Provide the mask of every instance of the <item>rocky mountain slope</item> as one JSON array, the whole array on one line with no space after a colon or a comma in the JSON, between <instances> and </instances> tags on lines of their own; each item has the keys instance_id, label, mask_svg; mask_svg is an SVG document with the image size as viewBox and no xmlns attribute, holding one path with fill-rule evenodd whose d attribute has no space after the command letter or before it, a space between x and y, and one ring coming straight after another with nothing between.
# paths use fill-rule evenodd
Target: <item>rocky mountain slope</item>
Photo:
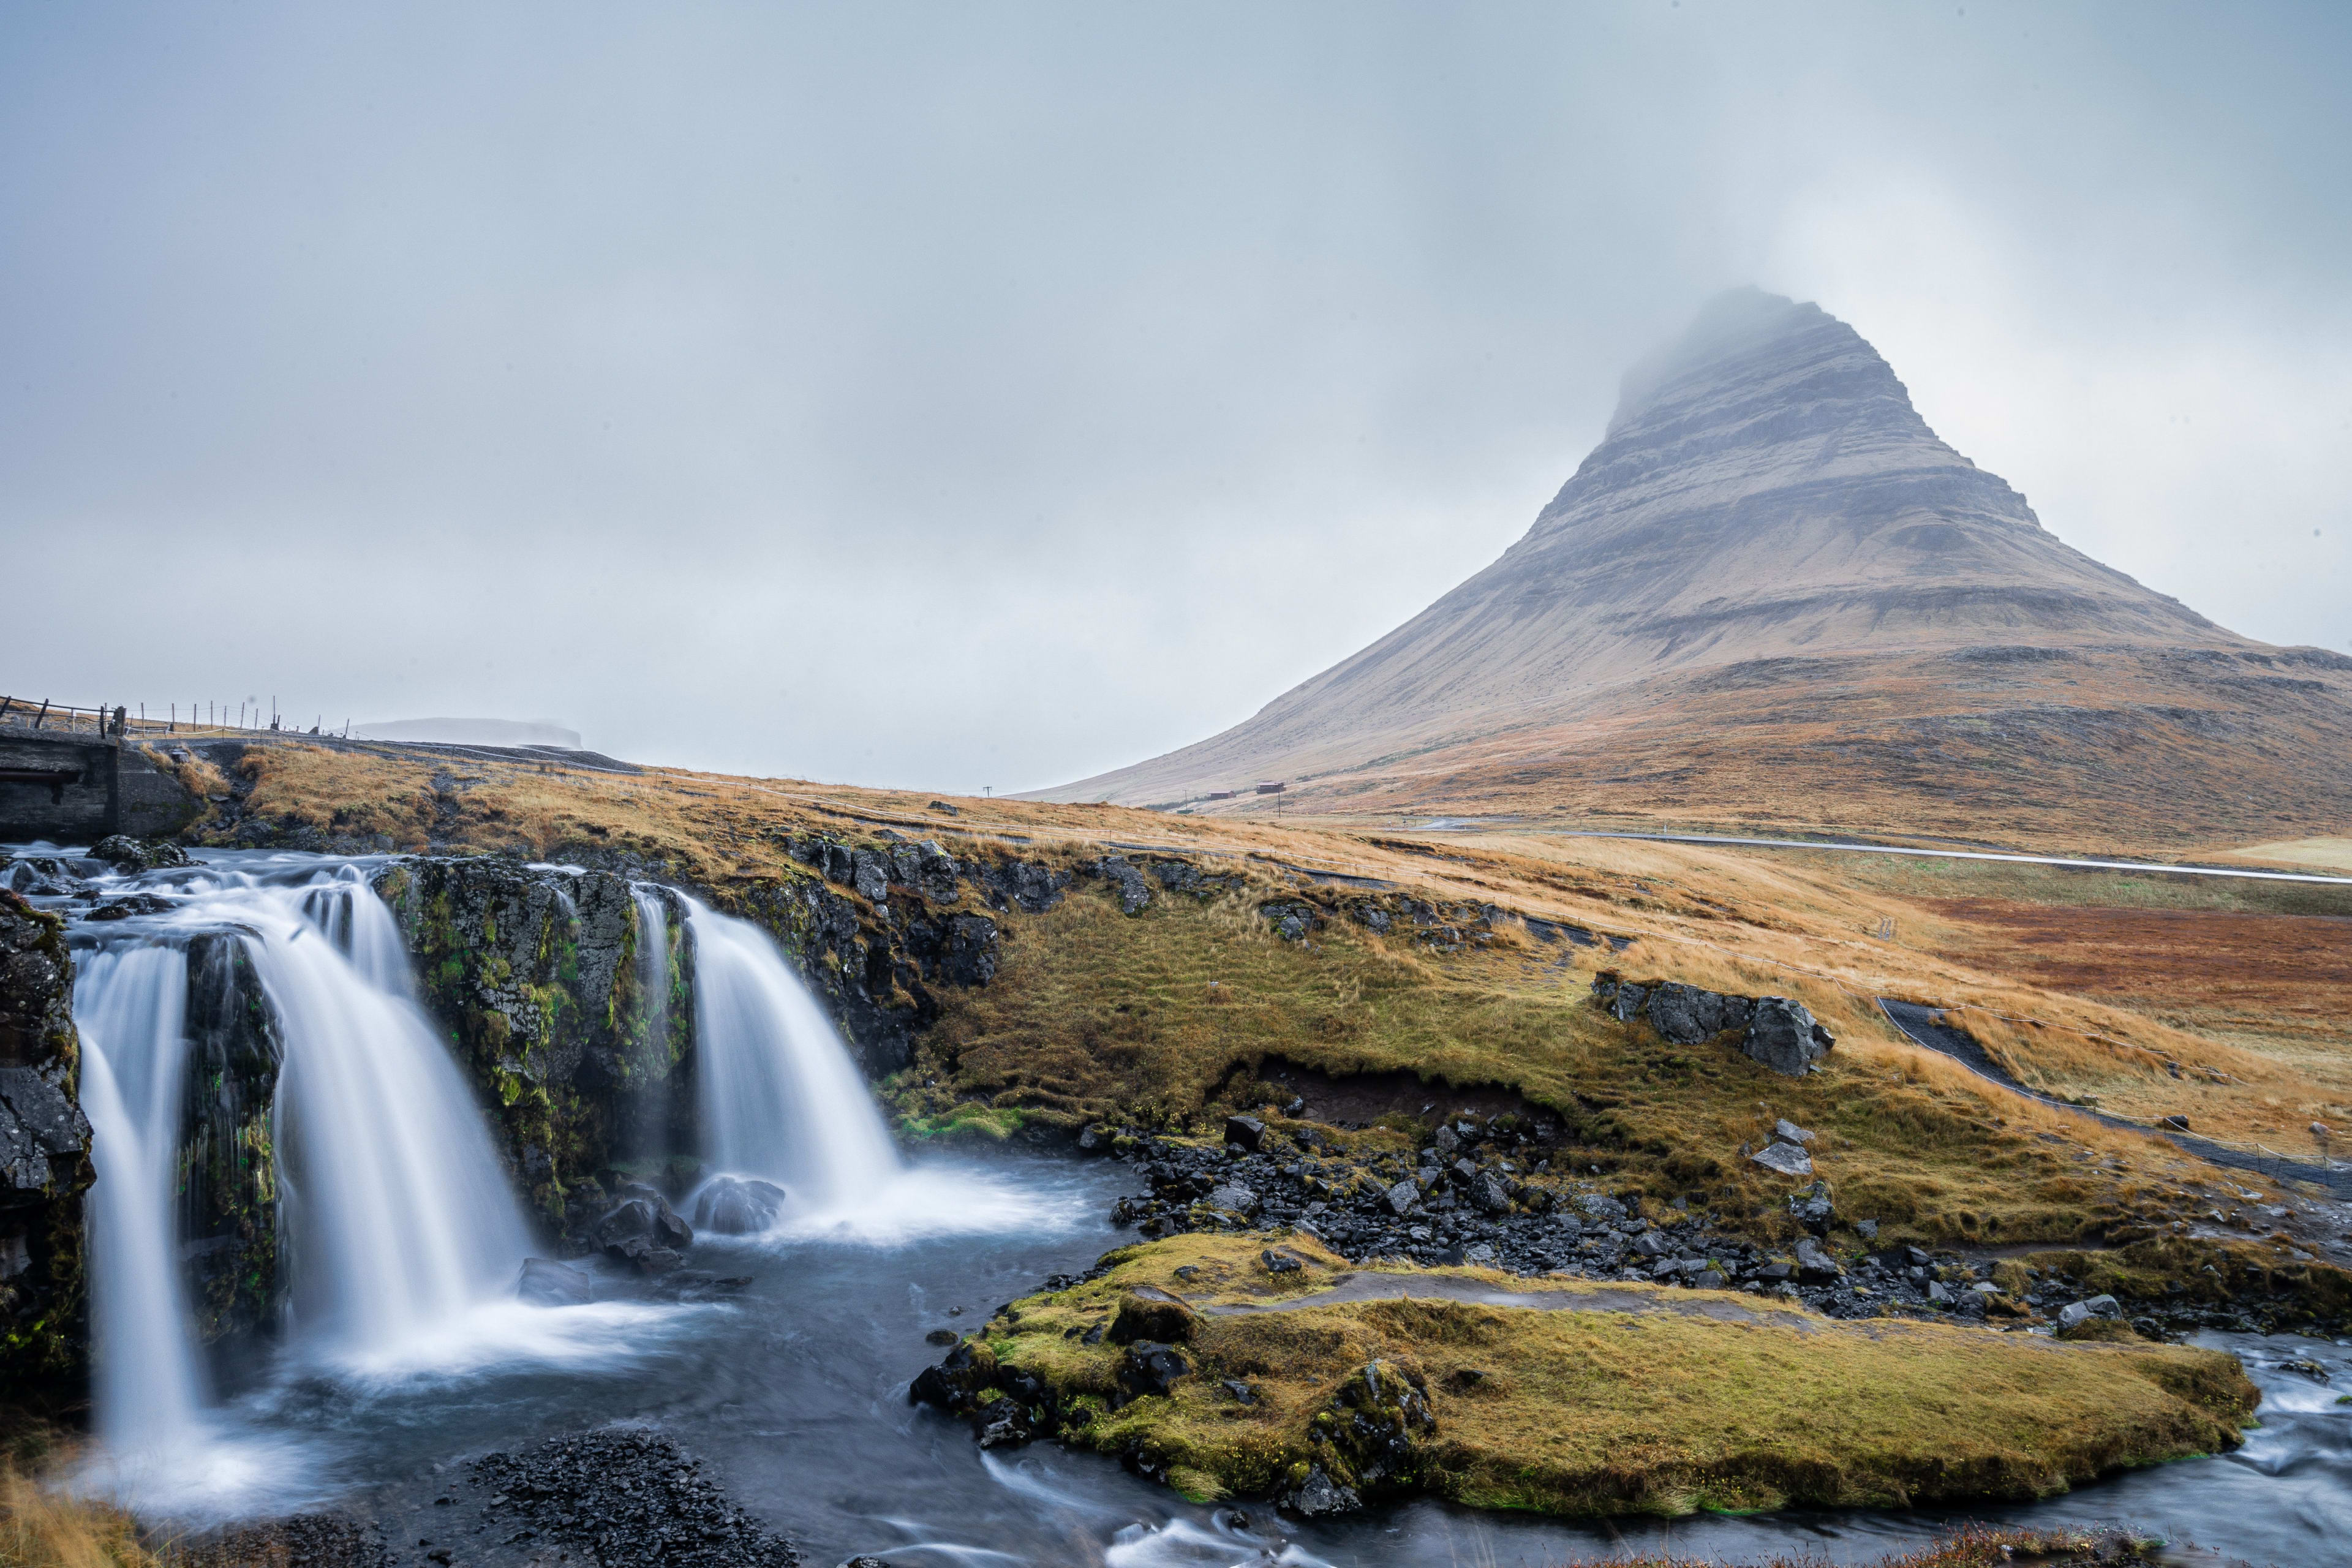
<instances>
[{"instance_id":1,"label":"rocky mountain slope","mask_svg":"<svg viewBox=\"0 0 2352 1568\"><path fill-rule=\"evenodd\" d=\"M2317 649L2277 650L2240 637L2069 547L2043 529L2022 496L1936 437L1884 359L1850 327L1813 306L1744 289L1712 302L1683 338L1628 374L1610 431L1516 546L1408 623L1222 734L1155 760L1042 794L1045 798L1171 805L1278 777L1326 811L1579 809L1845 822L1922 817L1997 837L2029 836L2074 795L2095 803L2157 799L2137 836L2230 836L2275 823L2352 821L2352 786L2299 776L2352 740L2352 660ZM2046 766L2064 775L2046 800L2000 774Z\"/></svg>"}]
</instances>

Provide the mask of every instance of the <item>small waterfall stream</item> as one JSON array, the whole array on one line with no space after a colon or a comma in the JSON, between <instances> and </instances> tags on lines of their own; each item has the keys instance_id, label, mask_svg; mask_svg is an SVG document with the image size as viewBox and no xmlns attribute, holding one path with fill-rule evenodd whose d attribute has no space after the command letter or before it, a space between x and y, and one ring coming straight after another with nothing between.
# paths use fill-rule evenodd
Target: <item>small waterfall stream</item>
<instances>
[{"instance_id":1,"label":"small waterfall stream","mask_svg":"<svg viewBox=\"0 0 2352 1568\"><path fill-rule=\"evenodd\" d=\"M183 1024L188 969L185 951L165 945L142 945L98 952L85 963L76 989L75 1014L82 1042L82 1103L92 1128L96 1180L91 1194L94 1330L101 1350L95 1370L99 1421L110 1444L123 1450L151 1451L176 1447L196 1432L206 1393L190 1331L173 1231L174 1163L186 1051Z\"/></svg>"},{"instance_id":2,"label":"small waterfall stream","mask_svg":"<svg viewBox=\"0 0 2352 1568\"><path fill-rule=\"evenodd\" d=\"M282 899L261 899L245 911L256 968L284 1027L289 1047L278 1089L279 1153L295 1265L294 1313L298 1332L315 1348L360 1356L411 1342L507 1287L530 1237L471 1095L439 1037L407 995L408 968L391 912L355 876L304 890L298 910Z\"/></svg>"},{"instance_id":3,"label":"small waterfall stream","mask_svg":"<svg viewBox=\"0 0 2352 1568\"><path fill-rule=\"evenodd\" d=\"M698 1079L705 1154L719 1173L764 1178L784 1185L798 1214L837 1209L870 1200L900 1175L903 1169L871 1094L831 1022L760 928L688 900L688 927L695 942Z\"/></svg>"}]
</instances>

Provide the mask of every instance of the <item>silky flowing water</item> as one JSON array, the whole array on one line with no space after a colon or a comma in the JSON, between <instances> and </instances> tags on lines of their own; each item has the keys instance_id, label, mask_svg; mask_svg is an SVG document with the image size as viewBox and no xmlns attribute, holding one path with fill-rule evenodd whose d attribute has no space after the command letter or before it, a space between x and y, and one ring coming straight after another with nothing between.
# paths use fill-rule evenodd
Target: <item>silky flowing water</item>
<instances>
[{"instance_id":1,"label":"silky flowing water","mask_svg":"<svg viewBox=\"0 0 2352 1568\"><path fill-rule=\"evenodd\" d=\"M345 1505L384 1520L399 1562L423 1565L432 1500L475 1455L619 1419L658 1428L711 1463L739 1499L825 1565L866 1552L898 1563L1504 1565L1657 1551L1735 1560L1783 1551L1856 1563L1933 1536L1953 1516L2009 1522L2134 1522L2263 1563L2326 1562L2352 1534L2352 1405L2282 1362L2310 1355L2352 1389L2352 1354L2306 1339L2208 1336L2202 1342L2238 1352L2264 1392L2261 1426L2239 1452L2137 1472L2042 1503L1943 1513L1862 1511L1577 1523L1414 1504L1308 1525L1261 1505L1196 1506L1101 1458L1046 1445L982 1454L964 1425L905 1403L907 1380L939 1354L926 1332L978 1327L997 1306L1129 1239L1102 1217L1131 1175L1112 1164L1033 1157L904 1159L890 1145L828 1023L756 929L692 907L701 1041L730 1088L704 1107L711 1166L780 1182L793 1201L764 1236L698 1238L688 1265L749 1283L713 1300L663 1300L659 1288L603 1271L594 1304L540 1310L512 1300L511 1280L531 1247L511 1194L483 1176L488 1133L437 1036L415 1009L390 917L348 866L279 855L141 879L189 895L188 907L86 937L76 1013L89 1040L84 1089L101 1147L93 1217L103 1456L83 1481L156 1513L202 1521ZM168 1178L178 939L231 911L289 1027L284 1089L296 1297L284 1346L236 1373L240 1394L216 1403L198 1369L170 1258ZM526 1548L449 1542L467 1563L523 1563Z\"/></svg>"}]
</instances>

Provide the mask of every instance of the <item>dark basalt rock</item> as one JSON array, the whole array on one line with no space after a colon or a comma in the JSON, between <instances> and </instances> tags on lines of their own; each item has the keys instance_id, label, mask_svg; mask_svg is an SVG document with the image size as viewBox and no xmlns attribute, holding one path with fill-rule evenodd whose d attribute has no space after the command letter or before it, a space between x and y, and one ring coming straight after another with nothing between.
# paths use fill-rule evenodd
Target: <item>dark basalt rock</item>
<instances>
[{"instance_id":1,"label":"dark basalt rock","mask_svg":"<svg viewBox=\"0 0 2352 1568\"><path fill-rule=\"evenodd\" d=\"M1150 1341L1138 1341L1129 1345L1115 1375L1118 1389L1129 1398L1168 1395L1178 1381L1191 1373L1193 1368L1182 1353L1172 1346Z\"/></svg>"},{"instance_id":2,"label":"dark basalt rock","mask_svg":"<svg viewBox=\"0 0 2352 1568\"><path fill-rule=\"evenodd\" d=\"M1801 1076L1835 1044L1833 1037L1799 1003L1781 997L1755 998L1714 993L1674 982L1635 984L1606 970L1595 977L1591 989L1596 1002L1622 1023L1644 1017L1663 1038L1680 1045L1698 1044L1736 1029L1744 1031L1740 1047L1753 1060L1788 1076Z\"/></svg>"},{"instance_id":3,"label":"dark basalt rock","mask_svg":"<svg viewBox=\"0 0 2352 1568\"><path fill-rule=\"evenodd\" d=\"M1780 997L1759 998L1742 1048L1750 1058L1775 1071L1790 1076L1801 1076L1835 1044L1832 1037L1801 1003Z\"/></svg>"},{"instance_id":4,"label":"dark basalt rock","mask_svg":"<svg viewBox=\"0 0 2352 1568\"><path fill-rule=\"evenodd\" d=\"M16 858L0 867L0 889L28 897L69 897L88 892L89 884L74 871L67 861L58 857L37 856Z\"/></svg>"},{"instance_id":5,"label":"dark basalt rock","mask_svg":"<svg viewBox=\"0 0 2352 1568\"><path fill-rule=\"evenodd\" d=\"M185 1026L190 1046L181 1131L181 1216L189 1292L200 1338L211 1344L272 1331L282 1286L278 1265L279 1190L274 1165L273 1110L284 1051L282 1025L261 984L246 941L233 932L205 932L188 944Z\"/></svg>"},{"instance_id":6,"label":"dark basalt rock","mask_svg":"<svg viewBox=\"0 0 2352 1568\"><path fill-rule=\"evenodd\" d=\"M630 1239L641 1238L656 1247L682 1249L692 1245L693 1230L671 1207L666 1197L656 1190L638 1184L625 1184L616 1190L623 1201L597 1221L591 1232L592 1238L609 1253Z\"/></svg>"},{"instance_id":7,"label":"dark basalt rock","mask_svg":"<svg viewBox=\"0 0 2352 1568\"><path fill-rule=\"evenodd\" d=\"M578 1555L604 1568L632 1568L658 1563L667 1568L796 1568L802 1554L733 1502L675 1442L642 1430L609 1430L554 1439L519 1453L492 1453L472 1465L473 1487L490 1493L483 1521L489 1527L520 1523L527 1528L516 1540L536 1534L573 1547Z\"/></svg>"},{"instance_id":8,"label":"dark basalt rock","mask_svg":"<svg viewBox=\"0 0 2352 1568\"><path fill-rule=\"evenodd\" d=\"M693 1036L693 944L685 936L683 901L664 893L667 964L662 1006L647 1007L638 954L651 939L628 878L614 872L537 869L502 855L457 858L408 858L388 862L373 878L373 887L392 909L415 963L422 1002L447 1033L458 1060L483 1096L508 1158L522 1177L534 1208L562 1231L573 1231L608 1205L601 1173L637 1154L694 1145L688 1065Z\"/></svg>"},{"instance_id":9,"label":"dark basalt rock","mask_svg":"<svg viewBox=\"0 0 2352 1568\"><path fill-rule=\"evenodd\" d=\"M1351 1482L1358 1491L1401 1489L1421 1478L1418 1441L1435 1435L1438 1426L1421 1383L1391 1362L1376 1360L1358 1370L1337 1390L1326 1410L1317 1415L1309 1433L1329 1457L1325 1462L1336 1478Z\"/></svg>"},{"instance_id":10,"label":"dark basalt rock","mask_svg":"<svg viewBox=\"0 0 2352 1568\"><path fill-rule=\"evenodd\" d=\"M722 1176L712 1180L696 1194L694 1225L709 1231L725 1235L746 1235L762 1232L773 1224L788 1197L783 1188L760 1179Z\"/></svg>"},{"instance_id":11,"label":"dark basalt rock","mask_svg":"<svg viewBox=\"0 0 2352 1568\"><path fill-rule=\"evenodd\" d=\"M1114 885L1123 913L1131 917L1142 914L1151 901L1151 889L1141 870L1121 855L1108 855L1095 862L1090 869Z\"/></svg>"},{"instance_id":12,"label":"dark basalt rock","mask_svg":"<svg viewBox=\"0 0 2352 1568\"><path fill-rule=\"evenodd\" d=\"M79 1106L79 1039L70 1013L74 970L58 917L31 909L13 891L0 890L0 1389L20 1392L70 1384L86 1365L83 1202L94 1174L89 1158L90 1129Z\"/></svg>"},{"instance_id":13,"label":"dark basalt rock","mask_svg":"<svg viewBox=\"0 0 2352 1568\"><path fill-rule=\"evenodd\" d=\"M192 862L185 851L177 845L165 840L145 840L120 834L101 838L90 850L90 857L114 866L118 870L131 871L189 866Z\"/></svg>"}]
</instances>

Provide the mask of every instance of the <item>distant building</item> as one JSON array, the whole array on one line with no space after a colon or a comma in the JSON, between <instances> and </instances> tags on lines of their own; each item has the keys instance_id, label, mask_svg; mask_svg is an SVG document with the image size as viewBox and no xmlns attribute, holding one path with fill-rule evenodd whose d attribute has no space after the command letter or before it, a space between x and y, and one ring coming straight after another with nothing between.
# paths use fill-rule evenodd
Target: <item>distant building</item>
<instances>
[{"instance_id":1,"label":"distant building","mask_svg":"<svg viewBox=\"0 0 2352 1568\"><path fill-rule=\"evenodd\" d=\"M1255 787L1255 792L1260 795L1284 793L1287 784L1282 781L1259 782Z\"/></svg>"},{"instance_id":2,"label":"distant building","mask_svg":"<svg viewBox=\"0 0 2352 1568\"><path fill-rule=\"evenodd\" d=\"M1229 790L1225 791L1213 791L1209 793L1206 798L1211 802L1229 800L1234 797L1236 792Z\"/></svg>"}]
</instances>

